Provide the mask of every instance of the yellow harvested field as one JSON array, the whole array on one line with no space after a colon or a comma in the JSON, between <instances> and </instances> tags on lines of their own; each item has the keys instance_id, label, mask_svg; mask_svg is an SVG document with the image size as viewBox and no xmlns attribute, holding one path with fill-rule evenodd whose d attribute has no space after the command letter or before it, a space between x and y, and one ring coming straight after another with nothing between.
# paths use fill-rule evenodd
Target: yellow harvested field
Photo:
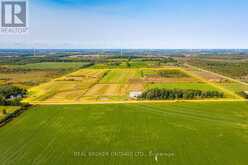
<instances>
[{"instance_id":1,"label":"yellow harvested field","mask_svg":"<svg viewBox=\"0 0 248 165\"><path fill-rule=\"evenodd\" d=\"M128 89L129 93L131 91L144 91L145 87L146 86L142 83L132 83L134 84L130 84L128 85Z\"/></svg>"},{"instance_id":2,"label":"yellow harvested field","mask_svg":"<svg viewBox=\"0 0 248 165\"><path fill-rule=\"evenodd\" d=\"M56 94L52 97L46 100L48 102L59 102L63 101L67 102L76 101L85 93L83 91L79 90L75 91L75 90L73 91L69 91L61 92Z\"/></svg>"},{"instance_id":3,"label":"yellow harvested field","mask_svg":"<svg viewBox=\"0 0 248 165\"><path fill-rule=\"evenodd\" d=\"M86 96L122 96L127 94L127 86L129 85L123 84L98 84L96 85L90 89L89 90L85 95Z\"/></svg>"},{"instance_id":4,"label":"yellow harvested field","mask_svg":"<svg viewBox=\"0 0 248 165\"><path fill-rule=\"evenodd\" d=\"M106 69L82 69L80 70L75 72L70 74L71 75L66 76L69 77L75 77L90 78L99 78L103 76L108 70Z\"/></svg>"},{"instance_id":5,"label":"yellow harvested field","mask_svg":"<svg viewBox=\"0 0 248 165\"><path fill-rule=\"evenodd\" d=\"M39 86L31 89L30 91L32 94L32 98L33 96L34 100L39 100L43 101L46 100L50 100L54 97L62 97L57 95L63 95L63 93L69 92L72 94L76 92L76 93L81 92L82 94L93 84L98 80L94 79L96 80L92 79L91 80L87 79L86 81L53 81Z\"/></svg>"},{"instance_id":6,"label":"yellow harvested field","mask_svg":"<svg viewBox=\"0 0 248 165\"><path fill-rule=\"evenodd\" d=\"M101 77L105 74L106 70L80 70L78 71L70 74L41 85L30 89L30 97L25 100L28 101L56 101L61 100L65 101L68 100L72 101L73 100L77 101L81 96L83 96L88 89L97 83Z\"/></svg>"}]
</instances>

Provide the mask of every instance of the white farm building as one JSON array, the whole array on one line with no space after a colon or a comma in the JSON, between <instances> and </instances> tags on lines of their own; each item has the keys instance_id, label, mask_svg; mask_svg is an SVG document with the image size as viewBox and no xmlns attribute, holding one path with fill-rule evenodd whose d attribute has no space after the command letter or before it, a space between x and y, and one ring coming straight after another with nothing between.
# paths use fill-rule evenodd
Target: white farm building
<instances>
[{"instance_id":1,"label":"white farm building","mask_svg":"<svg viewBox=\"0 0 248 165\"><path fill-rule=\"evenodd\" d=\"M142 92L140 91L132 91L129 93L129 97L132 98L136 99L137 98L142 95Z\"/></svg>"}]
</instances>

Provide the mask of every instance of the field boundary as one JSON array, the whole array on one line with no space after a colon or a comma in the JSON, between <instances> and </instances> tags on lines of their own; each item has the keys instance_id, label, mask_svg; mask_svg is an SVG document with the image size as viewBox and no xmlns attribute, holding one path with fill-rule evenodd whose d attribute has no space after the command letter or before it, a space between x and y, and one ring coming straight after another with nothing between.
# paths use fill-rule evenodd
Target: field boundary
<instances>
[{"instance_id":1,"label":"field boundary","mask_svg":"<svg viewBox=\"0 0 248 165\"><path fill-rule=\"evenodd\" d=\"M192 103L198 103L215 102L247 102L248 104L248 101L244 99L208 99L204 100L151 100L133 101L120 101L102 102L96 101L78 102L63 103L55 102L31 102L32 105L84 105L101 104L133 104L156 103L181 103L185 102Z\"/></svg>"}]
</instances>

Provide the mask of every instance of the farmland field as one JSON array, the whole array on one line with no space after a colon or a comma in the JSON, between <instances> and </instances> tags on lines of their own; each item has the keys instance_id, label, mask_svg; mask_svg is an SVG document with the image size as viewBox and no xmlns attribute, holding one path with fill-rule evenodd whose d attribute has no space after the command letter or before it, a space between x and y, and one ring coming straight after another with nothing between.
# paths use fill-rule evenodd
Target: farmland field
<instances>
[{"instance_id":1,"label":"farmland field","mask_svg":"<svg viewBox=\"0 0 248 165\"><path fill-rule=\"evenodd\" d=\"M124 104L102 105L85 105L37 106L32 108L15 120L4 127L0 131L0 160L1 164L9 165L34 164L51 164L55 165L70 164L85 164L89 165L104 164L127 164L142 165L155 164L186 165L184 164L219 165L223 164L230 165L246 165L248 161L247 153L248 149L248 104L244 102L220 103L210 103L184 103L150 104ZM155 153L161 154L155 157Z\"/></svg>"},{"instance_id":2,"label":"farmland field","mask_svg":"<svg viewBox=\"0 0 248 165\"><path fill-rule=\"evenodd\" d=\"M49 81L53 79L69 73L82 67L83 67L89 63L73 62L69 62L65 63L61 62L44 62L42 63L34 63L22 65L1 65L0 68L0 84L9 84L18 86L27 89Z\"/></svg>"},{"instance_id":3,"label":"farmland field","mask_svg":"<svg viewBox=\"0 0 248 165\"><path fill-rule=\"evenodd\" d=\"M214 86L216 85L224 90L228 90L229 95L233 95L236 98L238 98L241 92L246 91L248 90L248 84L239 80L230 78L231 77L224 76L220 74L206 70L192 66L188 65L187 64L188 68L186 70L190 73L195 75L197 77L205 80L209 83L214 85Z\"/></svg>"},{"instance_id":4,"label":"farmland field","mask_svg":"<svg viewBox=\"0 0 248 165\"><path fill-rule=\"evenodd\" d=\"M31 95L29 99L27 100L36 101L60 101L64 102L67 101L71 101L79 99L87 92L87 90L99 81L99 79L108 71L106 70L89 70L85 69L87 70L80 70L60 78L53 80L49 82L33 88L30 91Z\"/></svg>"},{"instance_id":5,"label":"farmland field","mask_svg":"<svg viewBox=\"0 0 248 165\"><path fill-rule=\"evenodd\" d=\"M16 71L18 72L1 72L0 77L0 84L10 84L25 88L30 88L37 85L41 84L62 75L61 72L55 71L30 71L22 72Z\"/></svg>"},{"instance_id":6,"label":"farmland field","mask_svg":"<svg viewBox=\"0 0 248 165\"><path fill-rule=\"evenodd\" d=\"M118 70L118 69L116 70L111 70L109 74L104 77L100 82L100 83L104 84L108 83L113 84L122 84L129 83L127 82L131 79L136 79L141 77L141 74L139 70L133 69L131 70L130 68L129 70L123 69Z\"/></svg>"},{"instance_id":7,"label":"farmland field","mask_svg":"<svg viewBox=\"0 0 248 165\"><path fill-rule=\"evenodd\" d=\"M213 58L209 57L210 58L198 58L192 59L188 62L191 63L193 65L209 70L237 79L240 79L247 82L248 80L248 76L247 78L248 72L248 63L246 59L242 59L238 60L236 59L232 59L225 57L220 58L217 60Z\"/></svg>"},{"instance_id":8,"label":"farmland field","mask_svg":"<svg viewBox=\"0 0 248 165\"><path fill-rule=\"evenodd\" d=\"M219 85L223 86L228 89L237 93L239 93L243 91L248 91L248 86L247 85L243 85L238 83L232 82L228 82L230 83L220 83Z\"/></svg>"},{"instance_id":9,"label":"farmland field","mask_svg":"<svg viewBox=\"0 0 248 165\"><path fill-rule=\"evenodd\" d=\"M174 89L191 89L207 91L208 90L219 90L214 87L208 84L204 83L163 83L161 84L149 84L148 83L147 88L151 89L149 88L157 88Z\"/></svg>"},{"instance_id":10,"label":"farmland field","mask_svg":"<svg viewBox=\"0 0 248 165\"><path fill-rule=\"evenodd\" d=\"M82 67L88 64L89 63L75 62L44 62L40 63L36 63L21 65L11 65L8 67L19 69L32 69L45 70L43 69L51 70L68 69L77 69Z\"/></svg>"},{"instance_id":11,"label":"farmland field","mask_svg":"<svg viewBox=\"0 0 248 165\"><path fill-rule=\"evenodd\" d=\"M126 95L126 90L124 89L128 87L127 86L123 84L98 84L96 85L90 89L89 90L86 94L85 96L121 96Z\"/></svg>"},{"instance_id":12,"label":"farmland field","mask_svg":"<svg viewBox=\"0 0 248 165\"><path fill-rule=\"evenodd\" d=\"M30 102L63 103L86 103L89 101L93 102L112 101L126 101L133 99L128 97L129 93L133 91L143 91L147 89L156 88L175 89L173 88L182 89L192 89L206 91L212 90L213 91L222 91L219 88L211 84L209 84L189 75L180 68L170 67L165 68L154 68L124 69L81 69L77 71L56 79L49 82L36 87L30 89L30 95L25 101ZM230 95L225 95L228 97L233 97Z\"/></svg>"},{"instance_id":13,"label":"farmland field","mask_svg":"<svg viewBox=\"0 0 248 165\"><path fill-rule=\"evenodd\" d=\"M122 69L126 68L127 69L133 68L131 69L140 68L154 68L168 66L168 63L170 63L172 67L173 66L176 64L176 61L172 59L168 60L168 59L164 61L160 59L161 60L146 60L148 61L136 60L138 59L129 61L126 59L114 59L116 60L111 59L110 61L104 63L100 63L92 66L89 68L94 69L118 69L122 68Z\"/></svg>"}]
</instances>

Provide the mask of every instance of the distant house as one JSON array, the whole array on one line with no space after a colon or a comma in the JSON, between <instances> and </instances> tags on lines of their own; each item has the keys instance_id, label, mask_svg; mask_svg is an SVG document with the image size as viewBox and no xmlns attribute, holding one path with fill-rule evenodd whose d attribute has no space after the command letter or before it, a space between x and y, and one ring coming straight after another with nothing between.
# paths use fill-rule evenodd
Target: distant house
<instances>
[{"instance_id":1,"label":"distant house","mask_svg":"<svg viewBox=\"0 0 248 165\"><path fill-rule=\"evenodd\" d=\"M18 99L23 98L23 95L19 94L18 95L14 96L16 95L12 95L8 98L13 99Z\"/></svg>"},{"instance_id":2,"label":"distant house","mask_svg":"<svg viewBox=\"0 0 248 165\"><path fill-rule=\"evenodd\" d=\"M135 99L136 99L143 94L142 93L141 91L132 91L129 93L129 97Z\"/></svg>"}]
</instances>

